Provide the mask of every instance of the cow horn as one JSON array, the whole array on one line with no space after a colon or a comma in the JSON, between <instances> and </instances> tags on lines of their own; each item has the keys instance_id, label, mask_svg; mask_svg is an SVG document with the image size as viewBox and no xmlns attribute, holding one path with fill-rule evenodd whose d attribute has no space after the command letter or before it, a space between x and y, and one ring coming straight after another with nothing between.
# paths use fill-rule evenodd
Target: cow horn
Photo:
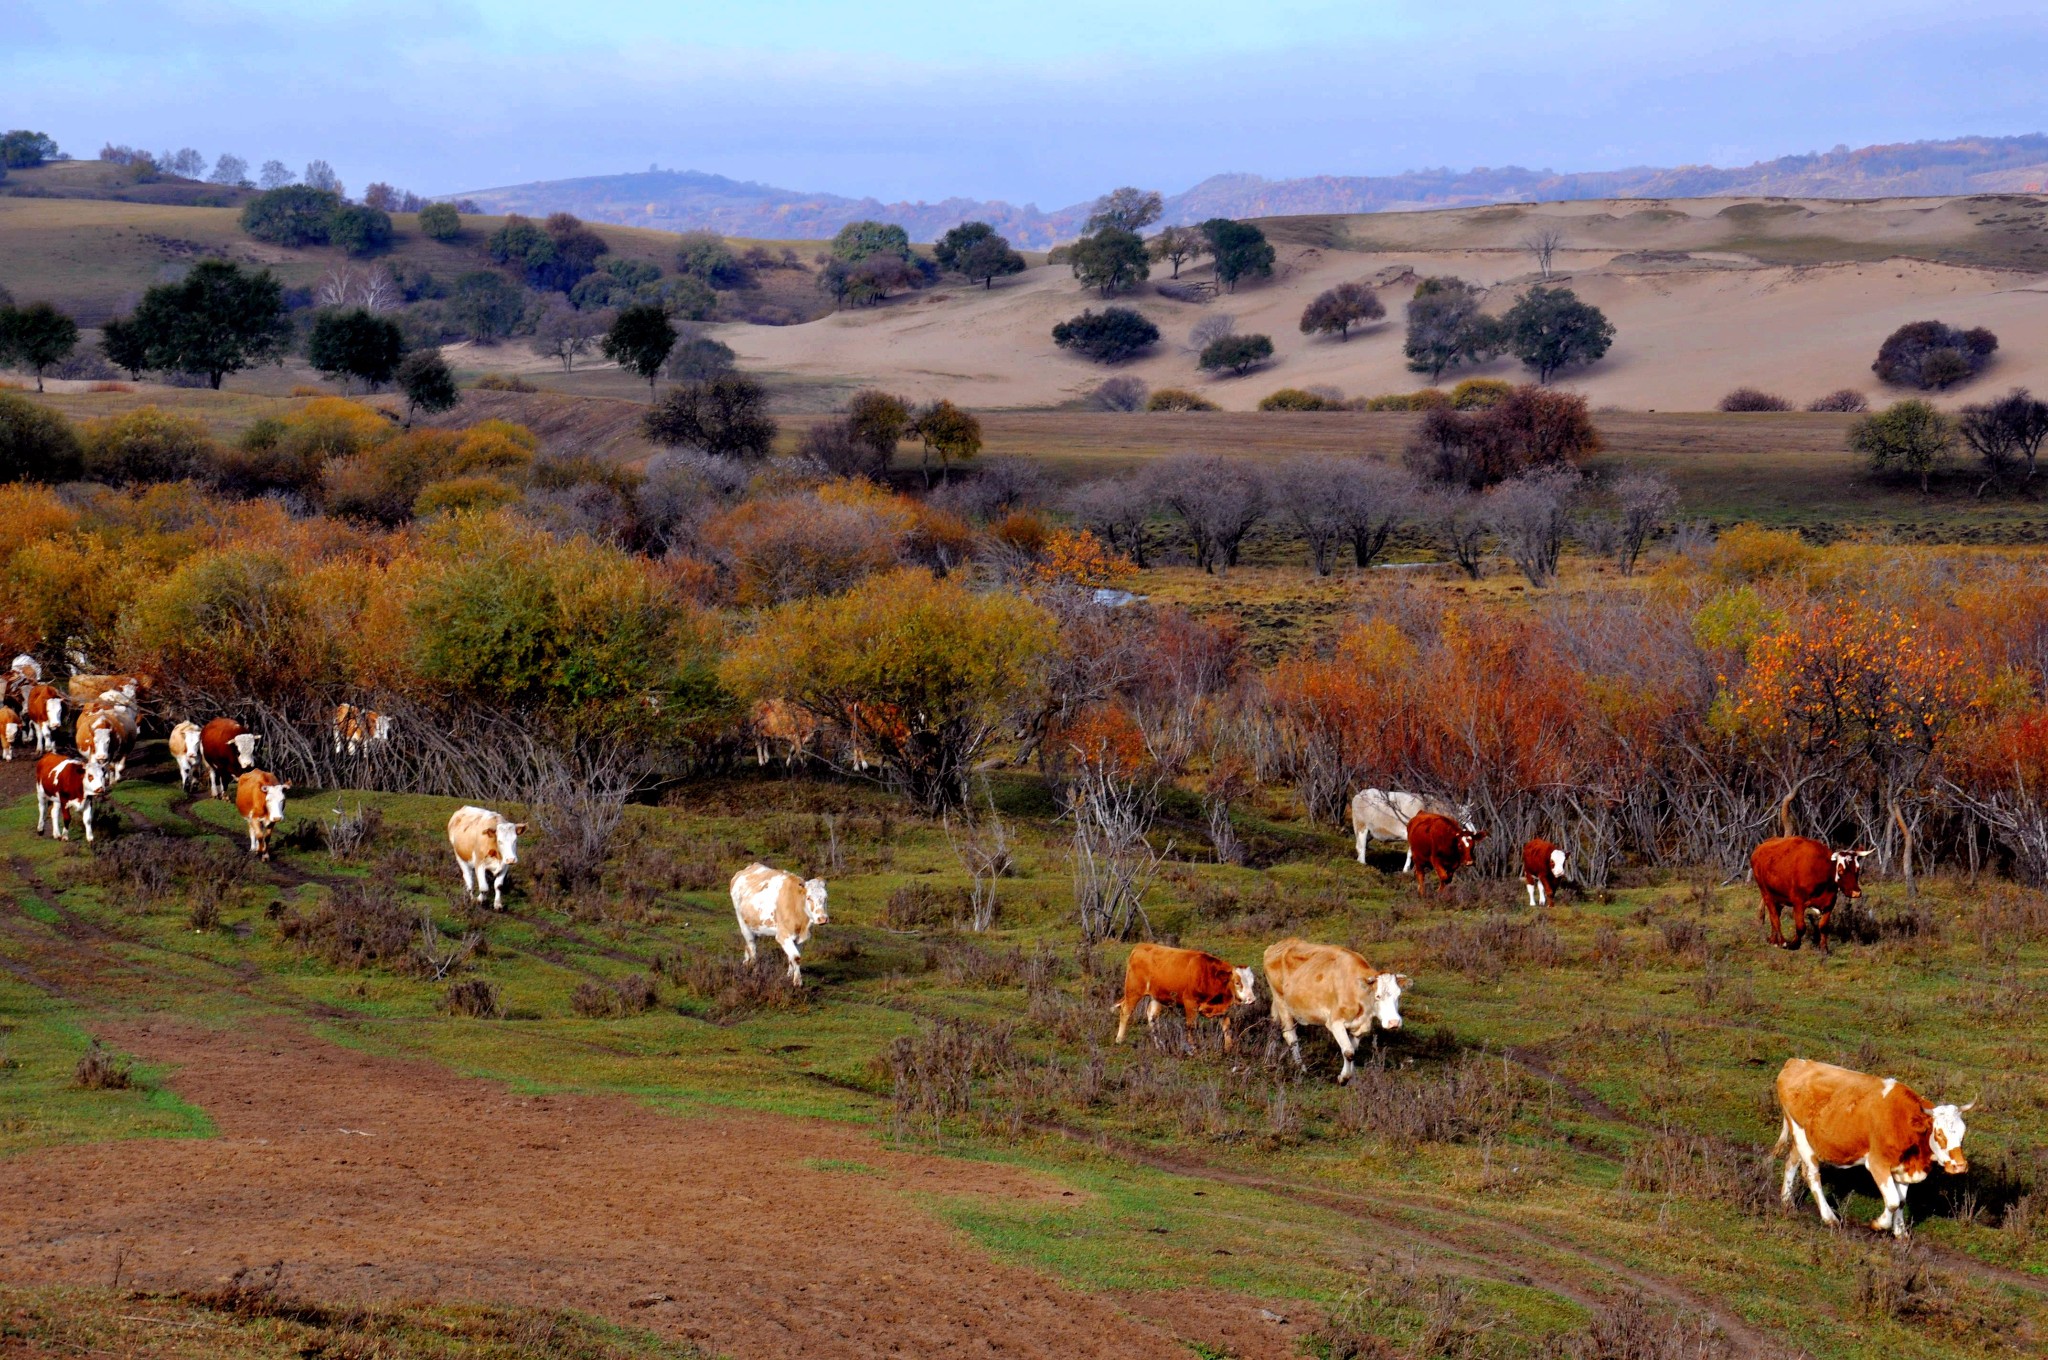
<instances>
[{"instance_id":1,"label":"cow horn","mask_svg":"<svg viewBox=\"0 0 2048 1360\"><path fill-rule=\"evenodd\" d=\"M1854 855L1859 859L1875 853L1875 848L1859 848L1849 852Z\"/></svg>"},{"instance_id":2,"label":"cow horn","mask_svg":"<svg viewBox=\"0 0 2048 1360\"><path fill-rule=\"evenodd\" d=\"M1959 1113L1967 1113L1975 1109L1981 1097L1971 1101L1964 1105L1957 1107Z\"/></svg>"}]
</instances>

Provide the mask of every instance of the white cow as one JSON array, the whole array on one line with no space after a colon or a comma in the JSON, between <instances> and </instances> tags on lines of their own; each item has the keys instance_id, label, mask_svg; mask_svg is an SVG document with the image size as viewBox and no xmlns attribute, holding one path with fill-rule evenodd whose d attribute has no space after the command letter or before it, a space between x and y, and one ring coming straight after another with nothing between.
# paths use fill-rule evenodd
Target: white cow
<instances>
[{"instance_id":1,"label":"white cow","mask_svg":"<svg viewBox=\"0 0 2048 1360\"><path fill-rule=\"evenodd\" d=\"M757 961L756 937L772 936L788 959L788 976L792 985L801 986L799 947L808 942L813 927L829 923L826 882L821 879L802 880L793 874L776 870L757 862L738 872L731 882L731 894L748 965Z\"/></svg>"},{"instance_id":2,"label":"white cow","mask_svg":"<svg viewBox=\"0 0 2048 1360\"><path fill-rule=\"evenodd\" d=\"M178 770L182 787L189 789L201 762L200 725L187 719L172 729L166 744Z\"/></svg>"},{"instance_id":3,"label":"white cow","mask_svg":"<svg viewBox=\"0 0 2048 1360\"><path fill-rule=\"evenodd\" d=\"M1424 798L1413 793L1366 788L1357 793L1351 803L1351 819L1355 835L1358 862L1367 863L1367 849L1371 841L1407 843L1407 826L1414 817L1427 809ZM1401 869L1405 874L1412 866L1412 850Z\"/></svg>"},{"instance_id":4,"label":"white cow","mask_svg":"<svg viewBox=\"0 0 2048 1360\"><path fill-rule=\"evenodd\" d=\"M526 823L516 823L494 811L473 806L464 806L452 814L448 826L448 835L462 874L466 894L481 904L488 891L494 909L502 910L502 889L509 866L517 862L517 839L526 829Z\"/></svg>"}]
</instances>

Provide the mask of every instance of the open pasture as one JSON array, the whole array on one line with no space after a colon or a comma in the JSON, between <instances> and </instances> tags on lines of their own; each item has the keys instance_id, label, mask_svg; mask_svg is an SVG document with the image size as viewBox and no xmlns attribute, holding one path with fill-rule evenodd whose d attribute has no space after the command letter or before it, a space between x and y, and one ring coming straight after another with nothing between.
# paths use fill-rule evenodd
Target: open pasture
<instances>
[{"instance_id":1,"label":"open pasture","mask_svg":"<svg viewBox=\"0 0 2048 1360\"><path fill-rule=\"evenodd\" d=\"M1716 1334L1689 1354L2020 1355L2048 1337L2048 1246L2039 1227L2048 1088L2040 1074L2048 937L2036 896L1993 881L1875 882L1832 958L1764 945L1751 888L1703 874L1636 877L1533 913L1512 879L1461 877L1450 896L1419 903L1393 849L1362 868L1345 842L1262 802L1241 815L1255 869L1206 864L1189 810L1171 808L1160 829L1178 845L1148 903L1154 935L1247 963L1283 934L1346 942L1415 978L1402 1030L1374 1041L1352 1086L1337 1088L1334 1045L1307 1029L1298 1073L1255 1003L1231 1058L1204 1024L1187 1054L1174 1017L1111 1045L1123 947L1083 947L1072 925L1063 836L1038 781L1018 772L991 784L1015 840L992 931L961 929L967 880L941 828L858 784L745 770L631 811L594 891L553 891L545 839L524 843L503 915L463 906L442 826L455 800L296 788L275 863L250 861L227 805L184 797L161 760L112 793L111 833L93 849L32 837L26 797L0 810L7 1054L0 1141L20 1194L0 1210L13 1327L59 1316L97 1336L156 1334L128 1315L247 1328L208 1291L237 1268L280 1260L296 1297L385 1304L418 1293L598 1316L707 1353L759 1354L799 1337L810 1354L867 1354L860 1326L919 1325L935 1350L1006 1332L1093 1355L1104 1340L1227 1355L1339 1354L1348 1326L1392 1338L1398 1354L1535 1355L1588 1344L1586 1330L1686 1318ZM1902 1076L1931 1099L1975 1099L1968 1178L1915 1188L1910 1250L1777 1206L1770 1077L1794 1053ZM833 919L806 948L804 991L743 970L724 881L754 857L829 879ZM799 1253L805 1283L834 1302L796 1307L783 1282L739 1286L743 1249ZM67 1089L88 1034L137 1063L126 1091ZM940 1315L965 1270L990 1281L975 1320ZM1851 1224L1877 1212L1867 1177L1829 1178ZM550 1245L543 1275L499 1248L538 1232ZM450 1013L483 983L488 1019Z\"/></svg>"}]
</instances>

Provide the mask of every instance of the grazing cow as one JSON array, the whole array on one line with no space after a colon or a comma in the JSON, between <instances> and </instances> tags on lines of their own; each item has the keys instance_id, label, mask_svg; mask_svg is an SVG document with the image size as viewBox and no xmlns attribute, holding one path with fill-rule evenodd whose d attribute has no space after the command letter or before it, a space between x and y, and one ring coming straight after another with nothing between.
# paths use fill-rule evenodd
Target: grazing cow
<instances>
[{"instance_id":1,"label":"grazing cow","mask_svg":"<svg viewBox=\"0 0 2048 1360\"><path fill-rule=\"evenodd\" d=\"M1554 897L1557 884L1561 881L1570 882L1567 866L1567 854L1565 850L1542 838L1534 838L1525 843L1522 853L1523 872L1522 876L1531 906L1548 906Z\"/></svg>"},{"instance_id":2,"label":"grazing cow","mask_svg":"<svg viewBox=\"0 0 2048 1360\"><path fill-rule=\"evenodd\" d=\"M1477 842L1486 838L1488 832L1474 829L1452 818L1433 812L1422 812L1409 822L1406 833L1419 894L1427 896L1427 874L1433 871L1437 874L1440 886L1446 889L1457 871L1474 863L1473 851Z\"/></svg>"},{"instance_id":3,"label":"grazing cow","mask_svg":"<svg viewBox=\"0 0 2048 1360\"><path fill-rule=\"evenodd\" d=\"M189 789L201 762L201 727L190 720L181 722L170 731L167 746L179 772L181 787Z\"/></svg>"},{"instance_id":4,"label":"grazing cow","mask_svg":"<svg viewBox=\"0 0 2048 1360\"><path fill-rule=\"evenodd\" d=\"M1148 1004L1146 1019L1149 1029L1165 1004L1178 1004L1183 1009L1189 1050L1197 1016L1220 1017L1225 1051L1233 1047L1229 1010L1233 1004L1250 1004L1255 998L1255 974L1250 967L1235 967L1209 953L1142 942L1133 949L1128 959L1115 1042L1123 1043L1130 1017L1142 1001Z\"/></svg>"},{"instance_id":5,"label":"grazing cow","mask_svg":"<svg viewBox=\"0 0 2048 1360\"><path fill-rule=\"evenodd\" d=\"M1368 788L1358 792L1351 801L1351 820L1356 839L1358 861L1364 865L1367 861L1367 851L1372 841L1407 843L1408 824L1426 809L1424 799L1418 794ZM1406 874L1412 866L1413 851L1410 845L1401 871Z\"/></svg>"},{"instance_id":6,"label":"grazing cow","mask_svg":"<svg viewBox=\"0 0 2048 1360\"><path fill-rule=\"evenodd\" d=\"M0 706L0 760L11 761L16 743L23 735L27 727L20 713L11 707Z\"/></svg>"},{"instance_id":7,"label":"grazing cow","mask_svg":"<svg viewBox=\"0 0 2048 1360\"><path fill-rule=\"evenodd\" d=\"M771 698L758 701L751 712L756 739L757 765L767 765L772 746L781 745L784 766L794 768L808 760L810 747L823 726L822 720L809 710L788 700Z\"/></svg>"},{"instance_id":8,"label":"grazing cow","mask_svg":"<svg viewBox=\"0 0 2048 1360\"><path fill-rule=\"evenodd\" d=\"M61 729L65 699L53 686L39 682L29 689L24 710L34 731L37 751L44 752L56 750L56 732Z\"/></svg>"},{"instance_id":9,"label":"grazing cow","mask_svg":"<svg viewBox=\"0 0 2048 1360\"><path fill-rule=\"evenodd\" d=\"M392 720L389 715L343 703L337 706L333 718L334 754L342 754L344 750L351 756L361 755L369 746L387 743L391 734Z\"/></svg>"},{"instance_id":10,"label":"grazing cow","mask_svg":"<svg viewBox=\"0 0 2048 1360\"><path fill-rule=\"evenodd\" d=\"M502 888L510 865L517 863L517 840L527 828L527 823L516 823L494 811L474 806L464 806L451 815L448 825L448 837L462 875L465 894L481 904L488 891L494 909L502 910Z\"/></svg>"},{"instance_id":11,"label":"grazing cow","mask_svg":"<svg viewBox=\"0 0 2048 1360\"><path fill-rule=\"evenodd\" d=\"M1358 1037L1369 1032L1375 1020L1388 1031L1402 1028L1398 999L1411 982L1407 976L1378 971L1360 954L1340 946L1316 944L1290 937L1265 950L1264 968L1271 997L1271 1010L1298 1065L1303 1065L1296 1030L1297 1018L1327 1027L1344 1056L1338 1080L1341 1085L1351 1078Z\"/></svg>"},{"instance_id":12,"label":"grazing cow","mask_svg":"<svg viewBox=\"0 0 2048 1360\"><path fill-rule=\"evenodd\" d=\"M292 786L290 781L281 781L270 773L262 770L248 770L236 780L235 801L237 810L244 819L249 833L249 850L267 861L270 857L268 846L271 832L285 815L285 792Z\"/></svg>"},{"instance_id":13,"label":"grazing cow","mask_svg":"<svg viewBox=\"0 0 2048 1360\"><path fill-rule=\"evenodd\" d=\"M1774 1154L1791 1149L1785 1167L1780 1199L1791 1206L1801 1171L1825 1224L1839 1222L1822 1189L1818 1166L1846 1167L1861 1163L1871 1175L1886 1207L1871 1226L1903 1239L1909 1234L1903 1205L1908 1187L1925 1179L1932 1165L1954 1175L1969 1170L1961 1145L1967 1130L1962 1116L1976 1105L1931 1105L1899 1081L1795 1057L1786 1062L1776 1081L1776 1095L1784 1120Z\"/></svg>"},{"instance_id":14,"label":"grazing cow","mask_svg":"<svg viewBox=\"0 0 2048 1360\"><path fill-rule=\"evenodd\" d=\"M1834 850L1822 842L1794 835L1766 839L1751 854L1752 875L1760 893L1759 921L1769 920L1771 943L1792 951L1799 947L1809 924L1824 955L1830 952L1826 935L1838 897L1860 899L1860 861L1874 851L1870 849ZM1781 912L1793 912L1793 930L1789 942L1782 931Z\"/></svg>"},{"instance_id":15,"label":"grazing cow","mask_svg":"<svg viewBox=\"0 0 2048 1360\"><path fill-rule=\"evenodd\" d=\"M801 986L799 948L808 941L813 927L829 923L826 882L821 879L802 880L793 874L776 870L757 862L739 871L731 882L731 897L745 949L745 962L752 965L757 959L756 937L772 936L788 959L788 978L792 985Z\"/></svg>"},{"instance_id":16,"label":"grazing cow","mask_svg":"<svg viewBox=\"0 0 2048 1360\"><path fill-rule=\"evenodd\" d=\"M200 752L209 776L210 793L216 797L228 797L241 772L255 770L254 750L261 737L249 732L232 718L216 718L206 723L200 732Z\"/></svg>"},{"instance_id":17,"label":"grazing cow","mask_svg":"<svg viewBox=\"0 0 2048 1360\"><path fill-rule=\"evenodd\" d=\"M106 768L97 761L86 761L51 752L40 757L36 767L37 833L44 832L46 815L49 834L55 839L69 840L68 824L73 810L79 811L83 823L85 840L93 842L93 800L105 792L108 786Z\"/></svg>"},{"instance_id":18,"label":"grazing cow","mask_svg":"<svg viewBox=\"0 0 2048 1360\"><path fill-rule=\"evenodd\" d=\"M139 727L138 716L133 708L94 703L81 710L74 729L75 744L81 755L108 765L112 783L119 783L125 774L125 762L131 753Z\"/></svg>"}]
</instances>

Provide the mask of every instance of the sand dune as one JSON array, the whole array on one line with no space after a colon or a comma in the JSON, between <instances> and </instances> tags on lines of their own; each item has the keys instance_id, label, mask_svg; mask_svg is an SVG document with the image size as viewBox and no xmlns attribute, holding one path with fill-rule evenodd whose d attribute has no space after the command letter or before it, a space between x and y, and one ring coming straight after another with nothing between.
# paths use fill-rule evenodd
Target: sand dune
<instances>
[{"instance_id":1,"label":"sand dune","mask_svg":"<svg viewBox=\"0 0 2048 1360\"><path fill-rule=\"evenodd\" d=\"M1137 307L1159 326L1165 339L1150 356L1112 370L1065 355L1049 339L1054 322L1102 302L1059 267L1038 267L991 291L954 286L790 328L719 327L746 365L843 392L848 383L874 383L923 399L943 394L982 408L1047 407L1078 399L1113 372L1134 374L1154 386L1192 386L1226 408L1245 409L1278 386L1326 386L1356 396L1413 389L1425 382L1404 366L1401 316L1416 276L1448 272L1490 287L1489 308L1504 307L1535 276L1517 242L1541 224L1561 226L1567 238L1554 266L1565 283L1607 311L1619 334L1608 359L1563 381L1598 405L1637 409L1707 409L1735 385L1757 385L1799 402L1846 385L1884 398L1869 368L1880 340L1900 323L1931 317L1997 332L2002 350L1986 375L1941 399L1954 404L2017 384L2048 391L2048 257L2037 271L2018 266L2048 250L2048 215L2035 197L1801 203L1782 200L1681 200L1585 202L1418 213L1277 220L1269 224L1281 257L1276 277L1205 304L1170 300L1148 286L1118 303ZM1246 378L1211 380L1197 373L1189 328L1218 311L1275 340L1276 361ZM1343 342L1299 333L1300 309L1316 292L1349 278L1377 282L1390 319ZM1522 370L1506 358L1456 376L1517 377ZM1184 278L1207 279L1207 268L1183 270Z\"/></svg>"}]
</instances>

